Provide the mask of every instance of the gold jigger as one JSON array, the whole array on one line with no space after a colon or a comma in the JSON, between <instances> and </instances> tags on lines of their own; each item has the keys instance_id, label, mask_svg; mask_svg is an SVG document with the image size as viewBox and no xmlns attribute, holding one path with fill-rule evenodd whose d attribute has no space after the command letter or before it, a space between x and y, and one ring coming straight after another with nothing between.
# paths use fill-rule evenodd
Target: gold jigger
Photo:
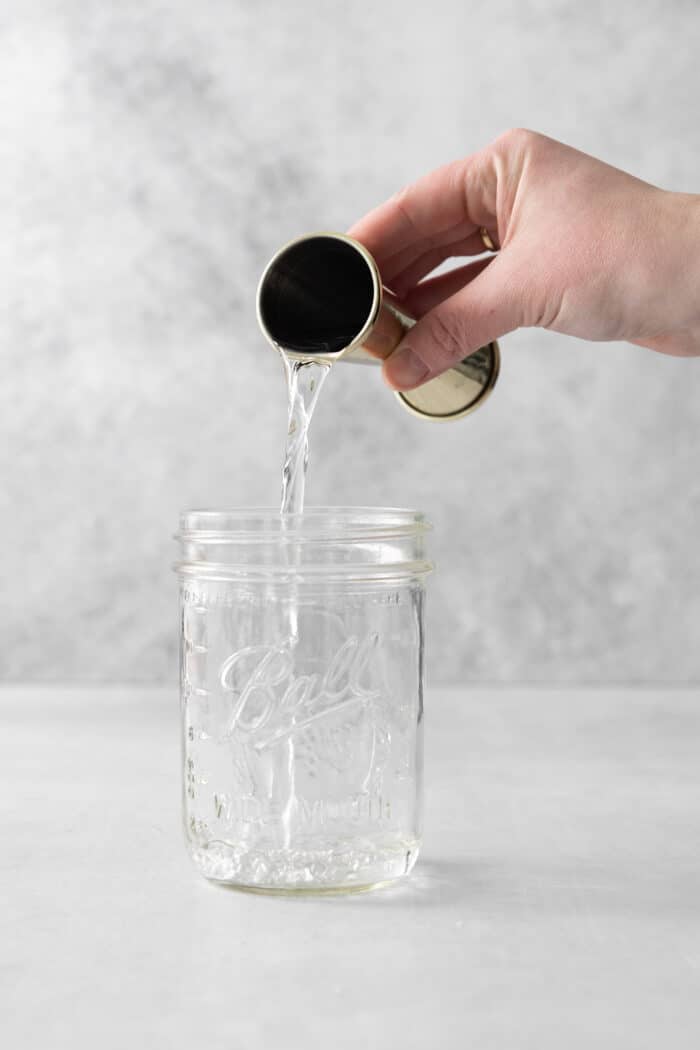
<instances>
[{"instance_id":1,"label":"gold jigger","mask_svg":"<svg viewBox=\"0 0 700 1050\"><path fill-rule=\"evenodd\" d=\"M391 354L415 320L407 315L394 295L383 287L377 265L369 251L359 242L344 234L319 232L297 238L280 249L269 262L260 280L257 295L257 317L264 335L276 349L297 360L342 360L376 364ZM395 394L405 407L418 416L436 421L460 418L472 411L485 400L497 380L500 364L499 345L494 341L466 357L457 365L413 390Z\"/></svg>"}]
</instances>

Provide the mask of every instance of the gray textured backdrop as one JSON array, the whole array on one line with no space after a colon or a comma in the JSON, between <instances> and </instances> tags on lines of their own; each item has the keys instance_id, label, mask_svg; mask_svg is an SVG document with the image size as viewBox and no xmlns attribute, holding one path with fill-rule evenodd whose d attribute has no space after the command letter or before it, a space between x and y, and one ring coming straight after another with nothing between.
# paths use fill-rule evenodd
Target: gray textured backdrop
<instances>
[{"instance_id":1,"label":"gray textured backdrop","mask_svg":"<svg viewBox=\"0 0 700 1050\"><path fill-rule=\"evenodd\" d=\"M1 676L11 680L172 680L176 664L173 530L182 507L276 503L285 424L282 368L256 330L253 291L266 259L285 239L316 228L343 228L411 178L488 142L509 125L535 127L669 188L699 192L700 5L694 0L637 0L612 4L566 0L404 3L105 0L4 0L0 20L0 274L3 291L0 402ZM436 525L433 548L440 571L431 580L429 666L431 680L700 682L700 361L677 361L621 345L592 345L529 330L505 339L502 379L487 408L457 424L431 427L404 414L372 371L346 367L331 376L315 422L309 502L412 505L428 511Z\"/></svg>"}]
</instances>

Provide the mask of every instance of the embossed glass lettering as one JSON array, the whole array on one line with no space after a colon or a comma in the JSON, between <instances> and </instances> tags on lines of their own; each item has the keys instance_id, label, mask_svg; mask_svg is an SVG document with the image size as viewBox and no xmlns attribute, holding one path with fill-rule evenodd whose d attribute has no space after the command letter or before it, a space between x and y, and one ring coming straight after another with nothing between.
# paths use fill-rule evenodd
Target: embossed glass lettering
<instances>
[{"instance_id":1,"label":"embossed glass lettering","mask_svg":"<svg viewBox=\"0 0 700 1050\"><path fill-rule=\"evenodd\" d=\"M360 641L355 635L346 639L333 656L323 677L319 673L295 675L294 652L293 644L248 646L232 654L222 664L219 677L222 688L236 697L230 716L224 730L223 740L236 735L247 736L258 750L266 748L319 719L352 703L372 701L380 695L379 691L362 684L362 678L369 666L372 654L379 642L379 634L372 633Z\"/></svg>"}]
</instances>

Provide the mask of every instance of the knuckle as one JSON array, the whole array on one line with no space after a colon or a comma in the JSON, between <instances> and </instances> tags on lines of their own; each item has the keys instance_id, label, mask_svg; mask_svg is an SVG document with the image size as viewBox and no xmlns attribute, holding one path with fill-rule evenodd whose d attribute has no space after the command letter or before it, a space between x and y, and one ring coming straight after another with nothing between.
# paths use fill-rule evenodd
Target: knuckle
<instances>
[{"instance_id":1,"label":"knuckle","mask_svg":"<svg viewBox=\"0 0 700 1050\"><path fill-rule=\"evenodd\" d=\"M400 214L409 228L416 230L416 224L413 217L413 212L414 184L411 183L402 187L391 196L390 202Z\"/></svg>"},{"instance_id":2,"label":"knuckle","mask_svg":"<svg viewBox=\"0 0 700 1050\"><path fill-rule=\"evenodd\" d=\"M405 184L393 193L390 199L391 203L401 206L405 204L407 198L410 194L411 190L411 184Z\"/></svg>"},{"instance_id":3,"label":"knuckle","mask_svg":"<svg viewBox=\"0 0 700 1050\"><path fill-rule=\"evenodd\" d=\"M508 150L532 151L543 137L538 133L529 129L521 127L516 127L505 130L496 140L495 145L502 147Z\"/></svg>"},{"instance_id":4,"label":"knuckle","mask_svg":"<svg viewBox=\"0 0 700 1050\"><path fill-rule=\"evenodd\" d=\"M431 356L435 364L439 366L447 366L464 357L467 352L464 333L454 317L445 318L441 312L438 311L429 316L426 334L431 344Z\"/></svg>"}]
</instances>

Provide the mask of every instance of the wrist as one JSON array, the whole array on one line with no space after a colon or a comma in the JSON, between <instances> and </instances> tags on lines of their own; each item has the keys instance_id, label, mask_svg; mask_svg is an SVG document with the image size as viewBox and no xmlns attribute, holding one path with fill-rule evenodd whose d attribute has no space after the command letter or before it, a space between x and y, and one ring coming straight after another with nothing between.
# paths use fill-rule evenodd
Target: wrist
<instances>
[{"instance_id":1,"label":"wrist","mask_svg":"<svg viewBox=\"0 0 700 1050\"><path fill-rule=\"evenodd\" d=\"M662 213L665 226L663 239L666 244L667 267L663 277L668 297L669 314L668 323L669 329L678 335L680 352L691 354L700 354L700 195L677 193L665 191L666 201Z\"/></svg>"}]
</instances>

